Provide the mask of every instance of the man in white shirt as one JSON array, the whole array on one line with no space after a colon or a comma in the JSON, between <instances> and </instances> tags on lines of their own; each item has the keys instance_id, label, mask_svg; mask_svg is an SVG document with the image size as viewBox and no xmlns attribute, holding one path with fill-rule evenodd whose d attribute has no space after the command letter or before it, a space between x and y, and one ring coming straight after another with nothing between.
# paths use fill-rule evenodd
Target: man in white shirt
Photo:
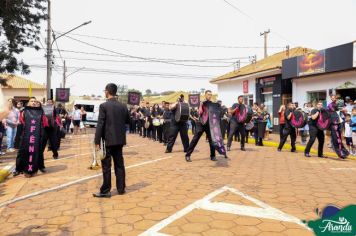
<instances>
[{"instance_id":1,"label":"man in white shirt","mask_svg":"<svg viewBox=\"0 0 356 236\"><path fill-rule=\"evenodd\" d=\"M72 118L74 129L74 133L75 135L78 134L80 125L81 118L81 114L80 110L76 104L74 107L75 110L73 111Z\"/></svg>"}]
</instances>

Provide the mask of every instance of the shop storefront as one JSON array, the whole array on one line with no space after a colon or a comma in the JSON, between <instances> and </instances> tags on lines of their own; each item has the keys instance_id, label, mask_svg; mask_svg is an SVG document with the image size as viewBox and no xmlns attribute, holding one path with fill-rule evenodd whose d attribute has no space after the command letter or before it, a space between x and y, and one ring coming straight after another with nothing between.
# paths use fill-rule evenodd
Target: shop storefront
<instances>
[{"instance_id":1,"label":"shop storefront","mask_svg":"<svg viewBox=\"0 0 356 236\"><path fill-rule=\"evenodd\" d=\"M288 80L292 79L292 94L293 102L297 102L301 105L307 102L310 102L314 104L318 101L322 101L325 105L330 102L330 94L338 94L343 99L348 95L352 100L356 100L356 69L353 62L354 58L354 43L348 43L316 52L310 53L306 55L287 59L283 61L282 68L282 80Z\"/></svg>"},{"instance_id":2,"label":"shop storefront","mask_svg":"<svg viewBox=\"0 0 356 236\"><path fill-rule=\"evenodd\" d=\"M279 119L278 113L279 109L282 104L286 105L287 103L292 101L292 87L291 80L282 80L282 74L278 74L276 75L270 76L257 79L256 88L256 100L258 103L262 103L266 106L267 110L271 115L271 120L273 124L273 132L279 132Z\"/></svg>"}]
</instances>

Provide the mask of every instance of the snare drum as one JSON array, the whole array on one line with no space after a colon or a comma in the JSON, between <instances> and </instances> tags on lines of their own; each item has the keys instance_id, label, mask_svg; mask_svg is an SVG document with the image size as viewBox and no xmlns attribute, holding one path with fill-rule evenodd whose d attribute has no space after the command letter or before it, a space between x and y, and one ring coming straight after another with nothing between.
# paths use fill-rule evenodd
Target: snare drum
<instances>
[{"instance_id":1,"label":"snare drum","mask_svg":"<svg viewBox=\"0 0 356 236\"><path fill-rule=\"evenodd\" d=\"M155 118L153 120L153 126L160 126L160 124L161 124L159 119Z\"/></svg>"},{"instance_id":2,"label":"snare drum","mask_svg":"<svg viewBox=\"0 0 356 236\"><path fill-rule=\"evenodd\" d=\"M254 128L254 124L251 120L251 122L247 123L245 129L249 131L253 129Z\"/></svg>"}]
</instances>

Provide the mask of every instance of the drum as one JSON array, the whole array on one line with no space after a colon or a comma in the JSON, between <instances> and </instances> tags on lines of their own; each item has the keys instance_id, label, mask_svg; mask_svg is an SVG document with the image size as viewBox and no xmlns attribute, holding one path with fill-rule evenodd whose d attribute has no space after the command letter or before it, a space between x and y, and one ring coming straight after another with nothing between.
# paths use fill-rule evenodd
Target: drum
<instances>
[{"instance_id":1,"label":"drum","mask_svg":"<svg viewBox=\"0 0 356 236\"><path fill-rule=\"evenodd\" d=\"M253 129L254 128L254 124L251 120L248 124L247 122L245 129L249 131Z\"/></svg>"},{"instance_id":2,"label":"drum","mask_svg":"<svg viewBox=\"0 0 356 236\"><path fill-rule=\"evenodd\" d=\"M319 116L317 122L317 127L321 130L328 130L331 124L331 118L330 114L327 110L323 109L321 109L319 113Z\"/></svg>"},{"instance_id":3,"label":"drum","mask_svg":"<svg viewBox=\"0 0 356 236\"><path fill-rule=\"evenodd\" d=\"M154 118L153 121L153 126L160 126L161 124L159 119L158 118Z\"/></svg>"},{"instance_id":4,"label":"drum","mask_svg":"<svg viewBox=\"0 0 356 236\"><path fill-rule=\"evenodd\" d=\"M294 110L291 116L291 125L295 128L300 128L304 127L307 123L307 121L308 117L306 113L305 113L301 110Z\"/></svg>"},{"instance_id":5,"label":"drum","mask_svg":"<svg viewBox=\"0 0 356 236\"><path fill-rule=\"evenodd\" d=\"M176 108L175 119L176 122L184 122L188 121L189 117L189 104L187 103L178 103Z\"/></svg>"},{"instance_id":6,"label":"drum","mask_svg":"<svg viewBox=\"0 0 356 236\"><path fill-rule=\"evenodd\" d=\"M241 103L240 108L238 113L236 113L237 122L240 123L247 123L251 121L253 112L251 108L242 104Z\"/></svg>"}]
</instances>

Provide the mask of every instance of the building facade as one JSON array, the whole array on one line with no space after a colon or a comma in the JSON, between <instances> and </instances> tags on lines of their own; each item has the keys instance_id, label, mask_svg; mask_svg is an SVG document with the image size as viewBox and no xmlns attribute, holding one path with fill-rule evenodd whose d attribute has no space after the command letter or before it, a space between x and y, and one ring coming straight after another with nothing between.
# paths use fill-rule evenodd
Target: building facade
<instances>
[{"instance_id":1,"label":"building facade","mask_svg":"<svg viewBox=\"0 0 356 236\"><path fill-rule=\"evenodd\" d=\"M325 105L330 102L330 94L336 94L343 98L347 96L354 100L356 99L356 66L353 62L355 59L355 43L348 43L342 45L310 53L306 55L287 59L283 61L282 74L282 80L292 80L292 94L293 102L297 102L301 105L305 103L310 102L314 104L318 101L322 101Z\"/></svg>"}]
</instances>

